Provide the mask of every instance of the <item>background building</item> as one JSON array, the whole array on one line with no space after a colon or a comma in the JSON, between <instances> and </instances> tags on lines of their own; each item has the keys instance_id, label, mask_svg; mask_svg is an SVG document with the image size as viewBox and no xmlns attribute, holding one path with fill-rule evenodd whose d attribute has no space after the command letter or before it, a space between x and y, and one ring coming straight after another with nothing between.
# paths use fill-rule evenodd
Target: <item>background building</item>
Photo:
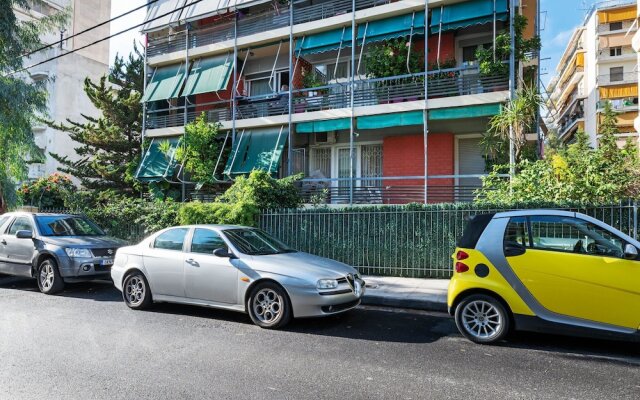
<instances>
[{"instance_id":1,"label":"background building","mask_svg":"<svg viewBox=\"0 0 640 400\"><path fill-rule=\"evenodd\" d=\"M96 81L108 72L109 64L109 40L30 69L24 75L25 79L39 80L50 79L48 84L49 104L49 118L58 122L65 122L67 118L76 121L82 121L82 115L96 116L97 111L87 98L83 90L84 80L88 77ZM71 18L67 26L63 27L57 32L52 32L41 39L46 43L51 43L110 19L111 0L47 0L40 2L33 2L32 7L29 11L16 8L14 11L19 20L38 19L70 6L72 10ZM51 152L77 159L74 149L76 145L67 134L50 128L44 125L34 126L35 143L47 154L45 164L31 164L29 171L29 178L36 178L56 172L59 165L49 154ZM24 61L24 65L28 66L83 46L108 35L110 30L109 23L98 28L72 39L66 40L61 44L35 54Z\"/></svg>"},{"instance_id":2,"label":"background building","mask_svg":"<svg viewBox=\"0 0 640 400\"><path fill-rule=\"evenodd\" d=\"M470 199L487 167L479 142L488 122L510 95L509 74L481 75L475 51L491 47L497 35L507 31L516 13L522 13L530 21L525 37L537 34L537 1L520 1L513 14L508 0L361 0L293 1L207 1L192 5L186 0L162 0L151 5L144 30L147 34L147 85L143 100L146 106L145 137L151 141L137 174L140 180L181 183L180 168L160 150L159 142L168 141L175 147L186 124L204 111L211 122L220 122L231 151L223 171L226 181L259 168L280 176L301 172L306 176L301 188L307 198L321 193L329 203L397 203ZM406 52L411 60L396 71L374 71L366 56L397 39L402 47L388 50L390 58ZM537 53L529 63L537 70ZM513 63L514 76L519 75Z\"/></svg>"},{"instance_id":3,"label":"background building","mask_svg":"<svg viewBox=\"0 0 640 400\"><path fill-rule=\"evenodd\" d=\"M636 1L608 1L596 3L587 15L583 24L575 30L557 68L557 75L552 80L548 88L551 98L549 124L556 126L560 140L566 143L571 142L576 131L581 127L588 134L593 145L597 145L598 126L605 101L609 102L618 113L619 143L623 144L629 136L637 139L638 133L634 126L634 121L638 114L638 58L632 47L632 39L637 31L637 8Z\"/></svg>"}]
</instances>

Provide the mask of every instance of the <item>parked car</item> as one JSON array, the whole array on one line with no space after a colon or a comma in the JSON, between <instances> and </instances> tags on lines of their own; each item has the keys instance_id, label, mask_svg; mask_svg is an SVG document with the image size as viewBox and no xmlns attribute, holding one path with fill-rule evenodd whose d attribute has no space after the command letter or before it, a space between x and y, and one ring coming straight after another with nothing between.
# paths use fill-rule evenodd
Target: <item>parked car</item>
<instances>
[{"instance_id":1,"label":"parked car","mask_svg":"<svg viewBox=\"0 0 640 400\"><path fill-rule=\"evenodd\" d=\"M173 227L154 234L137 245L118 249L111 273L115 286L122 292L125 303L132 309L143 309L155 302L167 302L189 304L246 312L255 324L264 328L279 328L288 323L292 317L314 317L340 313L354 308L360 303L365 284L355 269L339 262L296 251L258 229L238 226L202 225Z\"/></svg>"},{"instance_id":2,"label":"parked car","mask_svg":"<svg viewBox=\"0 0 640 400\"><path fill-rule=\"evenodd\" d=\"M85 217L77 215L16 212L0 215L0 273L25 277L36 278L40 291L46 294L53 294L63 290L65 282L74 282L98 279L110 279L110 270L116 251L124 242L107 236L95 223Z\"/></svg>"},{"instance_id":3,"label":"parked car","mask_svg":"<svg viewBox=\"0 0 640 400\"><path fill-rule=\"evenodd\" d=\"M529 210L478 215L470 220L453 256L454 272L448 291L448 306L459 330L467 338L478 343L492 343L504 338L511 329L594 336L640 338L640 260L638 256L639 242L605 223L580 213L546 210Z\"/></svg>"}]
</instances>

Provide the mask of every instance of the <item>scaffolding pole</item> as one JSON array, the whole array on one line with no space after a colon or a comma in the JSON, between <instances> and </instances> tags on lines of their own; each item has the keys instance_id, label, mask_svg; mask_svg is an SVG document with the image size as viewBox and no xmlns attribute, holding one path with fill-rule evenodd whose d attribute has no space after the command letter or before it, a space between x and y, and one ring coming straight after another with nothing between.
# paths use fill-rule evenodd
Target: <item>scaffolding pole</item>
<instances>
[{"instance_id":1,"label":"scaffolding pole","mask_svg":"<svg viewBox=\"0 0 640 400\"><path fill-rule=\"evenodd\" d=\"M292 66L293 58L293 14L294 10L293 5L294 1L290 1L289 6L289 64L288 101L288 137L287 168L287 175L291 176L293 173L292 156L293 158L293 140L292 117L293 106L292 97L293 75L295 71Z\"/></svg>"},{"instance_id":2,"label":"scaffolding pole","mask_svg":"<svg viewBox=\"0 0 640 400\"><path fill-rule=\"evenodd\" d=\"M424 203L428 203L428 38L429 36L427 20L428 22L428 0L424 0L425 26L424 53L424 69L425 73L424 78L424 97L423 124L423 134L424 156Z\"/></svg>"},{"instance_id":3,"label":"scaffolding pole","mask_svg":"<svg viewBox=\"0 0 640 400\"><path fill-rule=\"evenodd\" d=\"M516 95L515 86L515 31L514 27L515 17L515 4L516 0L510 0L509 22L510 44L511 49L509 59L509 100L510 102L514 100ZM509 126L509 151L510 173L510 178L513 179L515 172L515 142L513 126Z\"/></svg>"},{"instance_id":4,"label":"scaffolding pole","mask_svg":"<svg viewBox=\"0 0 640 400\"><path fill-rule=\"evenodd\" d=\"M350 95L350 107L351 111L350 120L349 154L350 164L349 197L349 204L353 205L354 189L355 156L354 153L354 137L355 133L354 126L355 121L354 114L354 98L356 65L355 64L355 50L357 43L357 34L355 20L355 12L356 4L355 0L352 0L352 19L351 23L352 29L351 63Z\"/></svg>"}]
</instances>

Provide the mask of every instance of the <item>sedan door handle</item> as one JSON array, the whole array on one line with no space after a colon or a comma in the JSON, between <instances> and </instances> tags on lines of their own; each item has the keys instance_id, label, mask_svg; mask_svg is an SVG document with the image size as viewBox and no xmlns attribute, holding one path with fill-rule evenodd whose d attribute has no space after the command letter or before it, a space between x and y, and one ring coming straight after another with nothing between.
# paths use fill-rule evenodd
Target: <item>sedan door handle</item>
<instances>
[{"instance_id":1,"label":"sedan door handle","mask_svg":"<svg viewBox=\"0 0 640 400\"><path fill-rule=\"evenodd\" d=\"M198 262L191 258L186 260L187 263L193 265L198 265Z\"/></svg>"}]
</instances>

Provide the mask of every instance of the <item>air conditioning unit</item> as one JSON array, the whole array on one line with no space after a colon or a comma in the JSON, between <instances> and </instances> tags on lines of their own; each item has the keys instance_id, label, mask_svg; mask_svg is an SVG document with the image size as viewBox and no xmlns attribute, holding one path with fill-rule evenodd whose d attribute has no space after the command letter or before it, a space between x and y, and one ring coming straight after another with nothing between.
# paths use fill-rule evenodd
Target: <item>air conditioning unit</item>
<instances>
[{"instance_id":1,"label":"air conditioning unit","mask_svg":"<svg viewBox=\"0 0 640 400\"><path fill-rule=\"evenodd\" d=\"M337 139L337 136L335 131L330 131L328 132L323 132L315 133L315 144L332 144L336 143Z\"/></svg>"}]
</instances>

